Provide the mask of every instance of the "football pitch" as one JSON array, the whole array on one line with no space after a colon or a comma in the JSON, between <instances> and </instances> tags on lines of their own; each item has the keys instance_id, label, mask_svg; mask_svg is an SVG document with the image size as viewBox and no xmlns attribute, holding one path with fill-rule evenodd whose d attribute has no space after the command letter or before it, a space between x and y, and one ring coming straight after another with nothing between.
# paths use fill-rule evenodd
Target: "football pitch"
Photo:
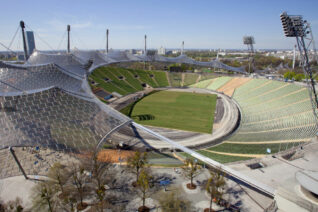
<instances>
[{"instance_id":1,"label":"football pitch","mask_svg":"<svg viewBox=\"0 0 318 212\"><path fill-rule=\"evenodd\" d=\"M145 125L177 129L205 133L212 133L212 129L214 118L214 113L217 99L217 95L211 94L203 94L184 92L160 91L151 94L145 97L132 106L131 104L130 113L130 117L136 122Z\"/></svg>"}]
</instances>

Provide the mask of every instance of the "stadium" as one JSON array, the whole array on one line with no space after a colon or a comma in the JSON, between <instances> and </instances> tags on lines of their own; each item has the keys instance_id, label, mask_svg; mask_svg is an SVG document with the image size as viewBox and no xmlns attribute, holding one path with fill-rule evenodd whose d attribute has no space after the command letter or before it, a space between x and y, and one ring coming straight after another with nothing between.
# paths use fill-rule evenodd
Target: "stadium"
<instances>
[{"instance_id":1,"label":"stadium","mask_svg":"<svg viewBox=\"0 0 318 212\"><path fill-rule=\"evenodd\" d=\"M144 55L135 55L125 51L84 51L76 50L57 54L38 51L34 51L23 65L4 61L0 63L1 126L0 161L1 166L0 177L4 179L22 175L29 176L46 176L51 165L58 161L72 161L96 151L101 155L111 153L115 162L120 162L125 156L106 149L108 145L127 151L139 150L169 155L172 165L176 165L187 157L193 157L210 167L221 169L236 181L267 197L276 198L271 207L287 197L280 187L281 180L277 179L277 166L286 163L303 166L299 159L306 155L311 159L302 163L309 169L314 166L318 127L316 117L312 114L317 112L317 108L313 109L306 84L272 79L268 79L260 75L250 75L241 67L233 67L216 60L208 62L197 61L182 54L177 57L166 57L155 54L148 54L146 49ZM156 63L167 64L176 63L222 70L222 73L213 74L199 73L183 73L125 68L120 65L135 63ZM276 169L262 175L258 169L266 170ZM302 200L311 207L317 207L309 201ZM303 169L303 176L312 176ZM168 160L157 162L161 165ZM298 170L290 170L294 175ZM283 158L283 162L275 157Z\"/></svg>"}]
</instances>

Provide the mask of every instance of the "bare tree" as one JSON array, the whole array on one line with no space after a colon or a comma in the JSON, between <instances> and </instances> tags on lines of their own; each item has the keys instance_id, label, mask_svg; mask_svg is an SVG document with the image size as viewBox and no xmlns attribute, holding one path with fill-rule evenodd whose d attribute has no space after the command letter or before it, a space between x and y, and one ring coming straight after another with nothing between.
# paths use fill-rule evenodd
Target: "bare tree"
<instances>
[{"instance_id":1,"label":"bare tree","mask_svg":"<svg viewBox=\"0 0 318 212\"><path fill-rule=\"evenodd\" d=\"M160 197L159 202L161 207L163 211L168 212L187 212L194 211L190 201L182 195L181 194L180 190L176 189L168 193L161 194Z\"/></svg>"},{"instance_id":2,"label":"bare tree","mask_svg":"<svg viewBox=\"0 0 318 212\"><path fill-rule=\"evenodd\" d=\"M74 184L75 189L77 192L76 196L78 196L81 204L76 207L85 208L86 206L86 204L84 204L83 200L85 196L86 192L86 190L88 187L88 179L89 181L88 173L85 169L83 165L84 164L73 164L73 166L71 168L71 182L73 186Z\"/></svg>"},{"instance_id":3,"label":"bare tree","mask_svg":"<svg viewBox=\"0 0 318 212\"><path fill-rule=\"evenodd\" d=\"M14 200L9 201L5 203L4 204L1 200L0 203L0 212L20 212L25 211L22 205L23 205L23 204L22 200L18 197Z\"/></svg>"},{"instance_id":4,"label":"bare tree","mask_svg":"<svg viewBox=\"0 0 318 212\"><path fill-rule=\"evenodd\" d=\"M195 189L196 187L197 186L193 183L193 179L201 173L201 166L196 163L193 158L187 158L184 163L184 166L182 168L182 172L184 177L190 180L190 184L189 184L186 186L190 189Z\"/></svg>"},{"instance_id":5,"label":"bare tree","mask_svg":"<svg viewBox=\"0 0 318 212\"><path fill-rule=\"evenodd\" d=\"M110 184L111 180L114 175L114 173L109 171L110 167L111 169L111 164L108 162L102 162L98 160L97 153L94 153L90 161L89 165L92 175L92 186L96 197L97 203L95 207L95 209L102 212L105 207L109 207L109 205L106 199L106 188L107 184ZM105 161L109 161L111 160L107 160Z\"/></svg>"},{"instance_id":6,"label":"bare tree","mask_svg":"<svg viewBox=\"0 0 318 212\"><path fill-rule=\"evenodd\" d=\"M127 164L129 169L132 170L130 171L136 175L136 183L138 180L140 172L148 163L147 153L142 153L138 151L132 156L133 157L128 158Z\"/></svg>"},{"instance_id":7,"label":"bare tree","mask_svg":"<svg viewBox=\"0 0 318 212\"><path fill-rule=\"evenodd\" d=\"M226 185L226 182L224 178L226 174L219 169L213 169L215 170L211 171L210 172L211 177L208 180L206 185L206 189L207 191L210 195L210 204L209 211L212 212L212 207L213 200L214 198L217 203L221 199L224 193L224 189Z\"/></svg>"},{"instance_id":8,"label":"bare tree","mask_svg":"<svg viewBox=\"0 0 318 212\"><path fill-rule=\"evenodd\" d=\"M57 187L55 188L63 194L65 192L65 188L64 188L70 176L69 175L69 171L66 166L63 165L59 163L55 163L50 169L48 173L48 177L52 180L48 182L54 184L52 185Z\"/></svg>"},{"instance_id":9,"label":"bare tree","mask_svg":"<svg viewBox=\"0 0 318 212\"><path fill-rule=\"evenodd\" d=\"M41 182L35 186L33 192L34 196L33 200L33 204L32 209L35 211L40 211L47 210L51 212L52 212L56 211L55 204L56 203L55 198L55 192L53 187L52 189L52 186L45 182Z\"/></svg>"}]
</instances>

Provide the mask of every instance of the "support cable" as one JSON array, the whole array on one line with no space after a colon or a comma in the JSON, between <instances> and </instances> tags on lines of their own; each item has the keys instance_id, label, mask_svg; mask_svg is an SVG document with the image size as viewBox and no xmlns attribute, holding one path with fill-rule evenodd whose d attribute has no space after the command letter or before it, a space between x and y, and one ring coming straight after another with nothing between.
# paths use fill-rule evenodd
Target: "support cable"
<instances>
[{"instance_id":1,"label":"support cable","mask_svg":"<svg viewBox=\"0 0 318 212\"><path fill-rule=\"evenodd\" d=\"M8 47L4 45L4 44L0 42L0 45L4 47L6 49L12 53L14 53L16 56L17 54L18 53L12 50Z\"/></svg>"},{"instance_id":2,"label":"support cable","mask_svg":"<svg viewBox=\"0 0 318 212\"><path fill-rule=\"evenodd\" d=\"M64 39L66 36L67 31L64 31L64 34L63 34L61 39L57 47L57 50L59 50L61 45L64 40Z\"/></svg>"},{"instance_id":3,"label":"support cable","mask_svg":"<svg viewBox=\"0 0 318 212\"><path fill-rule=\"evenodd\" d=\"M19 32L20 27L19 25L10 43L8 47L8 49L10 49L15 39L18 32Z\"/></svg>"},{"instance_id":4,"label":"support cable","mask_svg":"<svg viewBox=\"0 0 318 212\"><path fill-rule=\"evenodd\" d=\"M24 25L29 29L34 32L34 36L35 35L45 44L52 50L54 51L54 48L48 43L37 34L39 33L37 33L26 24Z\"/></svg>"}]
</instances>

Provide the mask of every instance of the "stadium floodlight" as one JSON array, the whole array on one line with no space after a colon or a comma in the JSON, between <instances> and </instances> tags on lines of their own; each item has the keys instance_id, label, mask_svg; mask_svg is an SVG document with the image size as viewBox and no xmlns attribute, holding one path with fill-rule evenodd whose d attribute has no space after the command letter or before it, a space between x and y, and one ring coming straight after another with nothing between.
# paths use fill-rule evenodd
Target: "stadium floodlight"
<instances>
[{"instance_id":1,"label":"stadium floodlight","mask_svg":"<svg viewBox=\"0 0 318 212\"><path fill-rule=\"evenodd\" d=\"M316 92L315 88L315 84L311 67L310 67L308 50L311 44L315 52L314 41L312 34L310 24L300 15L289 15L284 11L280 16L284 33L286 37L295 37L296 39L298 48L300 55L301 62L306 79L308 89L314 115L316 118L316 123L318 126L318 101ZM307 46L305 40L305 39L309 41ZM305 37L309 33L310 38Z\"/></svg>"},{"instance_id":2,"label":"stadium floodlight","mask_svg":"<svg viewBox=\"0 0 318 212\"><path fill-rule=\"evenodd\" d=\"M247 45L255 44L255 41L253 36L244 36L243 39L243 43Z\"/></svg>"},{"instance_id":3,"label":"stadium floodlight","mask_svg":"<svg viewBox=\"0 0 318 212\"><path fill-rule=\"evenodd\" d=\"M295 16L290 16L285 12L280 15L280 16L282 23L283 29L286 37L301 37L305 36L305 31L304 25L306 22L305 20L304 22L302 16L299 15Z\"/></svg>"}]
</instances>

